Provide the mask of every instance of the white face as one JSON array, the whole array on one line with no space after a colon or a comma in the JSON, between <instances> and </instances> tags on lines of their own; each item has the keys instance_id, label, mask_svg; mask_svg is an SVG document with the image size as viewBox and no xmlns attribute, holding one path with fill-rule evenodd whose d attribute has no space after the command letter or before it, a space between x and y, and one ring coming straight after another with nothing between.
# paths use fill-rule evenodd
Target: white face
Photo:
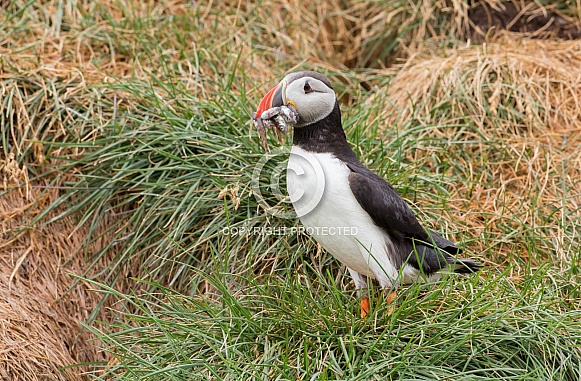
<instances>
[{"instance_id":1,"label":"white face","mask_svg":"<svg viewBox=\"0 0 581 381\"><path fill-rule=\"evenodd\" d=\"M336 103L336 96L333 90L320 80L307 76L295 80L287 84L286 77L282 84L283 88L282 95L283 104L293 104L299 115L299 123L297 127L309 125L321 120L331 113Z\"/></svg>"}]
</instances>

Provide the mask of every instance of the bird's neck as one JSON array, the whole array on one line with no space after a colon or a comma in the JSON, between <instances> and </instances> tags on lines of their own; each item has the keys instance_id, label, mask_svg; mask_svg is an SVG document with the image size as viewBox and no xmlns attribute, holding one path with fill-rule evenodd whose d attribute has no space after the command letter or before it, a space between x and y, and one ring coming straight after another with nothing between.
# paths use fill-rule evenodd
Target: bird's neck
<instances>
[{"instance_id":1,"label":"bird's neck","mask_svg":"<svg viewBox=\"0 0 581 381\"><path fill-rule=\"evenodd\" d=\"M355 154L347 142L346 136L342 126L341 115L338 103L336 103L334 109L328 116L321 120L312 124L302 127L294 127L293 145L298 146L310 152L328 153L332 153L338 158L345 161L350 161L357 160Z\"/></svg>"}]
</instances>

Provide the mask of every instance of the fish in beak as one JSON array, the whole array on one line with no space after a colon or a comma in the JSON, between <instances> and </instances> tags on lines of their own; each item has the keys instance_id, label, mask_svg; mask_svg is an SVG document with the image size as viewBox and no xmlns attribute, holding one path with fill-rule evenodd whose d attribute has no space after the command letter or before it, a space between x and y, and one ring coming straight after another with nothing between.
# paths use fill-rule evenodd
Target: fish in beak
<instances>
[{"instance_id":1,"label":"fish in beak","mask_svg":"<svg viewBox=\"0 0 581 381\"><path fill-rule=\"evenodd\" d=\"M296 125L298 118L298 114L295 109L293 101L285 102L286 81L283 80L268 92L260 102L256 112L253 118L253 123L259 133L265 149L268 150L268 145L266 139L266 130L272 128L280 142L282 135L288 132L287 124Z\"/></svg>"}]
</instances>

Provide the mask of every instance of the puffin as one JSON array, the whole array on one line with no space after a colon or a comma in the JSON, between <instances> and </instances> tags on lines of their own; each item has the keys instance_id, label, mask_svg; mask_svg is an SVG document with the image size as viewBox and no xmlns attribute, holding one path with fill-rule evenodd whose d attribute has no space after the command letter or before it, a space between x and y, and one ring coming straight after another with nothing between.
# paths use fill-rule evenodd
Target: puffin
<instances>
[{"instance_id":1,"label":"puffin","mask_svg":"<svg viewBox=\"0 0 581 381\"><path fill-rule=\"evenodd\" d=\"M360 303L360 314L363 318L371 311L367 288L369 279L375 279L384 290L388 291L387 302L391 303L395 298L398 287L416 282L427 282L439 279L443 274L452 273L468 274L476 272L483 266L474 259L456 258L463 251L453 243L432 230L424 228L405 201L387 181L361 163L348 143L342 124L340 107L333 87L325 75L312 71L301 71L287 74L283 80L268 92L260 102L255 116L260 117L266 111L283 106L292 107L297 114L296 123L293 127L293 140L286 171L288 195L297 215L307 232L329 253L345 266L353 280Z\"/></svg>"}]
</instances>

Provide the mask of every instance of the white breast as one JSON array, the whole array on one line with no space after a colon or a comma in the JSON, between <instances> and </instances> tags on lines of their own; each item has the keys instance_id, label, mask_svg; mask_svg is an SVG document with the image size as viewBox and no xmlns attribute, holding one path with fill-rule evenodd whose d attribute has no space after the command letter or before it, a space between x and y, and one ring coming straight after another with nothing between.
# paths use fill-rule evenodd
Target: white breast
<instances>
[{"instance_id":1,"label":"white breast","mask_svg":"<svg viewBox=\"0 0 581 381\"><path fill-rule=\"evenodd\" d=\"M385 231L376 225L371 218L360 205L352 193L348 181L350 170L344 163L329 153L311 153L293 145L287 169L287 182L288 192L296 212L306 229L325 249L346 266L365 276L378 279L382 287L395 286L399 271L390 260L388 251L393 249L390 238Z\"/></svg>"}]
</instances>

